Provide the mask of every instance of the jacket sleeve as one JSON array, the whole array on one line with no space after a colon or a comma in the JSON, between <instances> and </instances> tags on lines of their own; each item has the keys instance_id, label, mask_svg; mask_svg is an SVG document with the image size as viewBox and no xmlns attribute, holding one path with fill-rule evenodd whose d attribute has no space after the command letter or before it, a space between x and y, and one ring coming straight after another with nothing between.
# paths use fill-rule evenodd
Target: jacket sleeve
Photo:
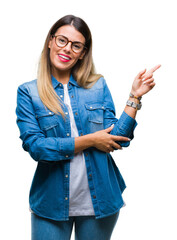
<instances>
[{"instance_id":1,"label":"jacket sleeve","mask_svg":"<svg viewBox=\"0 0 177 240\"><path fill-rule=\"evenodd\" d=\"M110 134L115 135L129 137L127 138L133 139L134 135L133 134L134 130L137 125L137 124L136 120L131 117L124 111L123 112L119 119L119 121L116 117L115 108L113 100L109 89L107 85L105 79L103 83L104 87L104 104L105 108L104 117L104 128L107 128L114 124L114 127ZM116 142L119 144L123 147L128 147L130 144L130 142L125 142L121 141L123 142Z\"/></svg>"},{"instance_id":2,"label":"jacket sleeve","mask_svg":"<svg viewBox=\"0 0 177 240\"><path fill-rule=\"evenodd\" d=\"M43 131L40 128L38 122L36 118L31 98L28 89L24 83L18 88L17 95L17 106L16 110L17 118L17 124L19 128L20 132L20 137L23 143L22 144L23 149L28 152L35 161L56 161L72 159L74 156L74 151L75 145L74 138L47 137L45 136Z\"/></svg>"}]
</instances>

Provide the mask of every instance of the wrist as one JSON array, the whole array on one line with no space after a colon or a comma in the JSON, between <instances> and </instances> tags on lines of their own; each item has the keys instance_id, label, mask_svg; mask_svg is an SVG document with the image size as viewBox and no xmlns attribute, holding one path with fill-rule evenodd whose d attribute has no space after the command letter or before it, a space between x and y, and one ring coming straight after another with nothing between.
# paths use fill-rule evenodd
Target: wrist
<instances>
[{"instance_id":1,"label":"wrist","mask_svg":"<svg viewBox=\"0 0 177 240\"><path fill-rule=\"evenodd\" d=\"M142 106L141 99L143 97L139 96L139 97L135 95L131 92L129 95L129 99L126 103L126 105L133 108L137 110L140 110Z\"/></svg>"},{"instance_id":2,"label":"wrist","mask_svg":"<svg viewBox=\"0 0 177 240\"><path fill-rule=\"evenodd\" d=\"M129 99L127 99L137 104L141 103L139 102L141 101L137 98L131 97L129 95Z\"/></svg>"},{"instance_id":3,"label":"wrist","mask_svg":"<svg viewBox=\"0 0 177 240\"><path fill-rule=\"evenodd\" d=\"M94 147L94 146L96 142L96 138L94 133L91 133L87 135L88 141L89 143L89 147Z\"/></svg>"},{"instance_id":4,"label":"wrist","mask_svg":"<svg viewBox=\"0 0 177 240\"><path fill-rule=\"evenodd\" d=\"M75 153L77 153L84 150L85 149L90 148L88 147L93 147L95 143L94 137L93 134L85 134L87 135L75 137Z\"/></svg>"},{"instance_id":5,"label":"wrist","mask_svg":"<svg viewBox=\"0 0 177 240\"><path fill-rule=\"evenodd\" d=\"M137 92L133 90L131 90L130 94L131 94L136 98L140 98L141 100L142 96L142 95Z\"/></svg>"},{"instance_id":6,"label":"wrist","mask_svg":"<svg viewBox=\"0 0 177 240\"><path fill-rule=\"evenodd\" d=\"M88 149L90 147L94 147L95 144L97 140L96 141L96 137L95 133L91 133L86 135L85 135L83 140L87 143L87 144Z\"/></svg>"},{"instance_id":7,"label":"wrist","mask_svg":"<svg viewBox=\"0 0 177 240\"><path fill-rule=\"evenodd\" d=\"M137 97L133 95L130 93L129 98L129 100L135 102L137 104L141 104L141 97Z\"/></svg>"}]
</instances>

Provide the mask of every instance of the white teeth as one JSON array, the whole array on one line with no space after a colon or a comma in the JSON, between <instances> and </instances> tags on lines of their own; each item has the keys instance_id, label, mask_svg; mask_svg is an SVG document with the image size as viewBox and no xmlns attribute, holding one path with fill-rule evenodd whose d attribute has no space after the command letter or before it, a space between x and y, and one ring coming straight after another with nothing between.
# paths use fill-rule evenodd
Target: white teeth
<instances>
[{"instance_id":1,"label":"white teeth","mask_svg":"<svg viewBox=\"0 0 177 240\"><path fill-rule=\"evenodd\" d=\"M66 60L70 60L71 59L67 57L62 55L59 55L60 57L66 59Z\"/></svg>"}]
</instances>

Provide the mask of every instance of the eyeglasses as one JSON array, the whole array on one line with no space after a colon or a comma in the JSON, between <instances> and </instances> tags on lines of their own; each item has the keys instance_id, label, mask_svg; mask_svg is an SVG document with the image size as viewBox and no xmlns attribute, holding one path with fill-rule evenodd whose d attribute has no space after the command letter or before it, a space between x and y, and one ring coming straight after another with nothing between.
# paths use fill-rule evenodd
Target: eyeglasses
<instances>
[{"instance_id":1,"label":"eyeglasses","mask_svg":"<svg viewBox=\"0 0 177 240\"><path fill-rule=\"evenodd\" d=\"M51 36L55 38L55 42L58 47L62 48L66 46L70 41L71 43L71 47L72 51L76 53L80 53L85 49L86 49L85 45L83 43L75 41L73 42L68 40L68 38L62 35L56 35L58 36L53 35Z\"/></svg>"}]
</instances>

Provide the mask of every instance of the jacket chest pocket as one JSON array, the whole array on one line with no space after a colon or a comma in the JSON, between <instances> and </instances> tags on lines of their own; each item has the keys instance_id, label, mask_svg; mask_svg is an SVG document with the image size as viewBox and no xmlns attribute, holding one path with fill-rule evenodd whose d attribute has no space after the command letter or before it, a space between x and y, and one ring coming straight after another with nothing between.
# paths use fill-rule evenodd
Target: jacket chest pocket
<instances>
[{"instance_id":1,"label":"jacket chest pocket","mask_svg":"<svg viewBox=\"0 0 177 240\"><path fill-rule=\"evenodd\" d=\"M88 116L88 120L90 124L90 131L93 132L100 130L104 129L103 128L104 115L104 111L105 109L103 104L101 103L88 103L86 104L85 105L85 106L87 110Z\"/></svg>"},{"instance_id":2,"label":"jacket chest pocket","mask_svg":"<svg viewBox=\"0 0 177 240\"><path fill-rule=\"evenodd\" d=\"M50 111L44 110L38 110L36 113L36 118L38 122L40 129L44 132L47 137L57 136L58 126L57 118L56 117L54 113Z\"/></svg>"}]
</instances>

